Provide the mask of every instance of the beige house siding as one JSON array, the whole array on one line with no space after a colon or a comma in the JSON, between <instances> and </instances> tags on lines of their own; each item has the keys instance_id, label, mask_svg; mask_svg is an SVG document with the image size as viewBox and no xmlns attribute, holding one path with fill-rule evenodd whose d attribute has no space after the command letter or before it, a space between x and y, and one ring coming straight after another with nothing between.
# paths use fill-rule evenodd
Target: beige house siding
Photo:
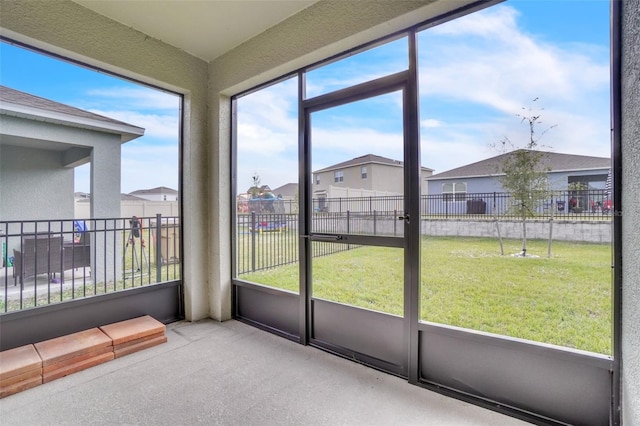
<instances>
[{"instance_id":1,"label":"beige house siding","mask_svg":"<svg viewBox=\"0 0 640 426\"><path fill-rule=\"evenodd\" d=\"M393 192L399 195L404 194L404 186L403 179L404 167L398 166L391 166L379 164L371 164L367 167L371 169L370 173L368 169L368 175L367 181L371 182L370 189L374 189L378 191Z\"/></svg>"},{"instance_id":2,"label":"beige house siding","mask_svg":"<svg viewBox=\"0 0 640 426\"><path fill-rule=\"evenodd\" d=\"M403 174L404 168L401 166L397 166L374 163L371 163L343 168L338 168L318 173L314 173L313 190L314 194L320 194L325 193L327 198L333 198L344 197L344 191L336 191L340 188L348 188L352 194L357 193L356 189L365 190L380 196L381 193L385 195L401 195L404 193L403 182ZM421 191L422 195L427 195L428 190L425 179L433 174L432 170L423 168L421 172ZM335 171L342 171L343 175L343 182L335 182ZM362 179L361 167L367 166L367 178ZM320 177L320 183L316 184L316 176ZM373 195L357 195L360 196L375 196Z\"/></svg>"}]
</instances>

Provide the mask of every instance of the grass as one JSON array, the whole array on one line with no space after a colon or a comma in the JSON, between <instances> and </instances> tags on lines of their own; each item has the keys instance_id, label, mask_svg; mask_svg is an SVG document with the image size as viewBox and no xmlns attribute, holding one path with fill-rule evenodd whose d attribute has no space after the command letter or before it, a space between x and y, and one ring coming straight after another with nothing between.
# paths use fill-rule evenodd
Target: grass
<instances>
[{"instance_id":1,"label":"grass","mask_svg":"<svg viewBox=\"0 0 640 426\"><path fill-rule=\"evenodd\" d=\"M422 240L421 277L421 319L429 321L611 355L611 250L609 245L562 242L554 242L552 257L546 258L546 241L530 241L528 252L540 258L525 258L500 255L497 240L485 238L429 237ZM349 251L313 259L313 295L317 297L398 315L403 315L403 266L402 249L363 247ZM255 273L242 275L242 279L293 291L298 291L298 265L294 264ZM505 240L505 253L520 252L520 241Z\"/></svg>"}]
</instances>

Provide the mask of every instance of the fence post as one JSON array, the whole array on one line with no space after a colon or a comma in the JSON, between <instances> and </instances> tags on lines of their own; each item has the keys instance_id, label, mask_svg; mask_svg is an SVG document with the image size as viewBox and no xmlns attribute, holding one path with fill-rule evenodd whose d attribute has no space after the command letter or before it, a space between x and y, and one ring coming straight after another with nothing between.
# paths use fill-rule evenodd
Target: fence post
<instances>
[{"instance_id":1,"label":"fence post","mask_svg":"<svg viewBox=\"0 0 640 426\"><path fill-rule=\"evenodd\" d=\"M256 221L255 212L251 212L251 225L250 229L251 235L251 268L252 272L255 272L255 245L256 239L255 237L257 232L256 227Z\"/></svg>"},{"instance_id":2,"label":"fence post","mask_svg":"<svg viewBox=\"0 0 640 426\"><path fill-rule=\"evenodd\" d=\"M350 232L350 212L351 211L347 210L347 232L345 233L349 234Z\"/></svg>"},{"instance_id":3,"label":"fence post","mask_svg":"<svg viewBox=\"0 0 640 426\"><path fill-rule=\"evenodd\" d=\"M373 210L373 234L376 235L377 235L377 219L376 210Z\"/></svg>"},{"instance_id":4,"label":"fence post","mask_svg":"<svg viewBox=\"0 0 640 426\"><path fill-rule=\"evenodd\" d=\"M497 204L496 203L497 199L497 195L495 191L494 190L493 197L493 206L494 214L497 214L497 212L495 212Z\"/></svg>"},{"instance_id":5,"label":"fence post","mask_svg":"<svg viewBox=\"0 0 640 426\"><path fill-rule=\"evenodd\" d=\"M162 258L161 253L162 245L161 236L162 238L161 231L161 214L157 213L156 216L156 245L155 249L156 253L156 282L161 282L162 276L162 272L161 268L162 264ZM169 239L167 239L167 245L168 245ZM167 232L169 232L168 227L167 228ZM167 250L168 252L168 246Z\"/></svg>"},{"instance_id":6,"label":"fence post","mask_svg":"<svg viewBox=\"0 0 640 426\"><path fill-rule=\"evenodd\" d=\"M398 222L397 210L394 210L393 219L393 235L396 236L397 232L397 220Z\"/></svg>"}]
</instances>

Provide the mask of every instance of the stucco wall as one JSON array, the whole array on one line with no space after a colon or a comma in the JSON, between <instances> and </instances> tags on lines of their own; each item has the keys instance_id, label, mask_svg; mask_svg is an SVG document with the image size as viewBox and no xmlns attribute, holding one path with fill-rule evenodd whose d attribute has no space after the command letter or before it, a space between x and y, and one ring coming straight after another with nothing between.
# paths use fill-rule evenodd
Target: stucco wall
<instances>
[{"instance_id":1,"label":"stucco wall","mask_svg":"<svg viewBox=\"0 0 640 426\"><path fill-rule=\"evenodd\" d=\"M183 94L185 101L183 109L183 197L189 208L184 210L183 221L185 259L190 259L184 265L185 291L185 312L188 319L196 320L210 316L208 300L209 293L207 271L209 260L208 235L203 230L207 229L207 211L210 207L207 161L209 151L208 146L207 123L212 112L207 110L207 85L208 79L207 64L203 61L135 30L101 16L68 0L53 0L42 2L18 0L3 3L0 18L1 34L7 37L147 83Z\"/></svg>"},{"instance_id":2,"label":"stucco wall","mask_svg":"<svg viewBox=\"0 0 640 426\"><path fill-rule=\"evenodd\" d=\"M568 241L610 244L612 235L612 227L610 222L600 221L567 221L562 220L553 222L552 236L554 241ZM436 220L423 220L421 226L423 235L441 236L482 237L497 238L496 222L488 220L483 221L461 220ZM529 220L527 224L527 238L532 239L548 239L550 226L549 221L539 220ZM501 220L499 224L501 237L507 239L518 239L522 237L522 222L513 220Z\"/></svg>"},{"instance_id":3,"label":"stucco wall","mask_svg":"<svg viewBox=\"0 0 640 426\"><path fill-rule=\"evenodd\" d=\"M0 220L7 220L72 219L73 215L74 197L73 193L74 177L73 169L62 168L62 152L25 148L7 145L0 145L0 184L3 188L0 192Z\"/></svg>"},{"instance_id":4,"label":"stucco wall","mask_svg":"<svg viewBox=\"0 0 640 426\"><path fill-rule=\"evenodd\" d=\"M34 164L29 175L35 180L32 185L36 191L22 194L23 202L29 202L32 210L37 212L39 218L56 219L69 219L73 217L74 174L72 165L67 163L70 157L69 152L80 147L89 154L91 165L91 192L93 196L92 210L94 218L115 217L119 214L121 147L121 135L83 128L75 126L7 115L0 115L0 123L3 135L15 143L35 143L42 152L33 154L39 158L51 156L51 168L44 168ZM56 180L56 175L70 175L72 179L64 184ZM0 186L8 185L15 177L5 174L6 180L0 181ZM47 196L57 198L59 203L49 203ZM26 219L31 218L27 210L21 215ZM21 170L11 169L21 175ZM41 184L34 183L37 178Z\"/></svg>"},{"instance_id":5,"label":"stucco wall","mask_svg":"<svg viewBox=\"0 0 640 426\"><path fill-rule=\"evenodd\" d=\"M623 276L622 289L622 396L623 420L625 425L640 425L640 259L640 239L638 235L640 224L640 66L640 0L627 0L622 3L623 14L622 85L622 158L623 167L622 176L622 245Z\"/></svg>"}]
</instances>

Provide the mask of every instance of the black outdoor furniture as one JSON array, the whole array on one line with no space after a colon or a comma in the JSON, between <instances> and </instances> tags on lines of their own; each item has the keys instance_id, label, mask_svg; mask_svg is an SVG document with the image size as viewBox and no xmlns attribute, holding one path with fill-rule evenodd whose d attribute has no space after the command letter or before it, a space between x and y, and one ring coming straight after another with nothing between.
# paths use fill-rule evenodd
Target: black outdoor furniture
<instances>
[{"instance_id":1,"label":"black outdoor furniture","mask_svg":"<svg viewBox=\"0 0 640 426\"><path fill-rule=\"evenodd\" d=\"M43 234L24 238L22 243L21 250L13 249L14 257L13 274L15 286L19 281L22 286L26 278L32 277L43 274L47 274L49 279L53 279L55 273L61 273L61 280L64 281L63 254L62 236L52 236L48 234Z\"/></svg>"}]
</instances>

